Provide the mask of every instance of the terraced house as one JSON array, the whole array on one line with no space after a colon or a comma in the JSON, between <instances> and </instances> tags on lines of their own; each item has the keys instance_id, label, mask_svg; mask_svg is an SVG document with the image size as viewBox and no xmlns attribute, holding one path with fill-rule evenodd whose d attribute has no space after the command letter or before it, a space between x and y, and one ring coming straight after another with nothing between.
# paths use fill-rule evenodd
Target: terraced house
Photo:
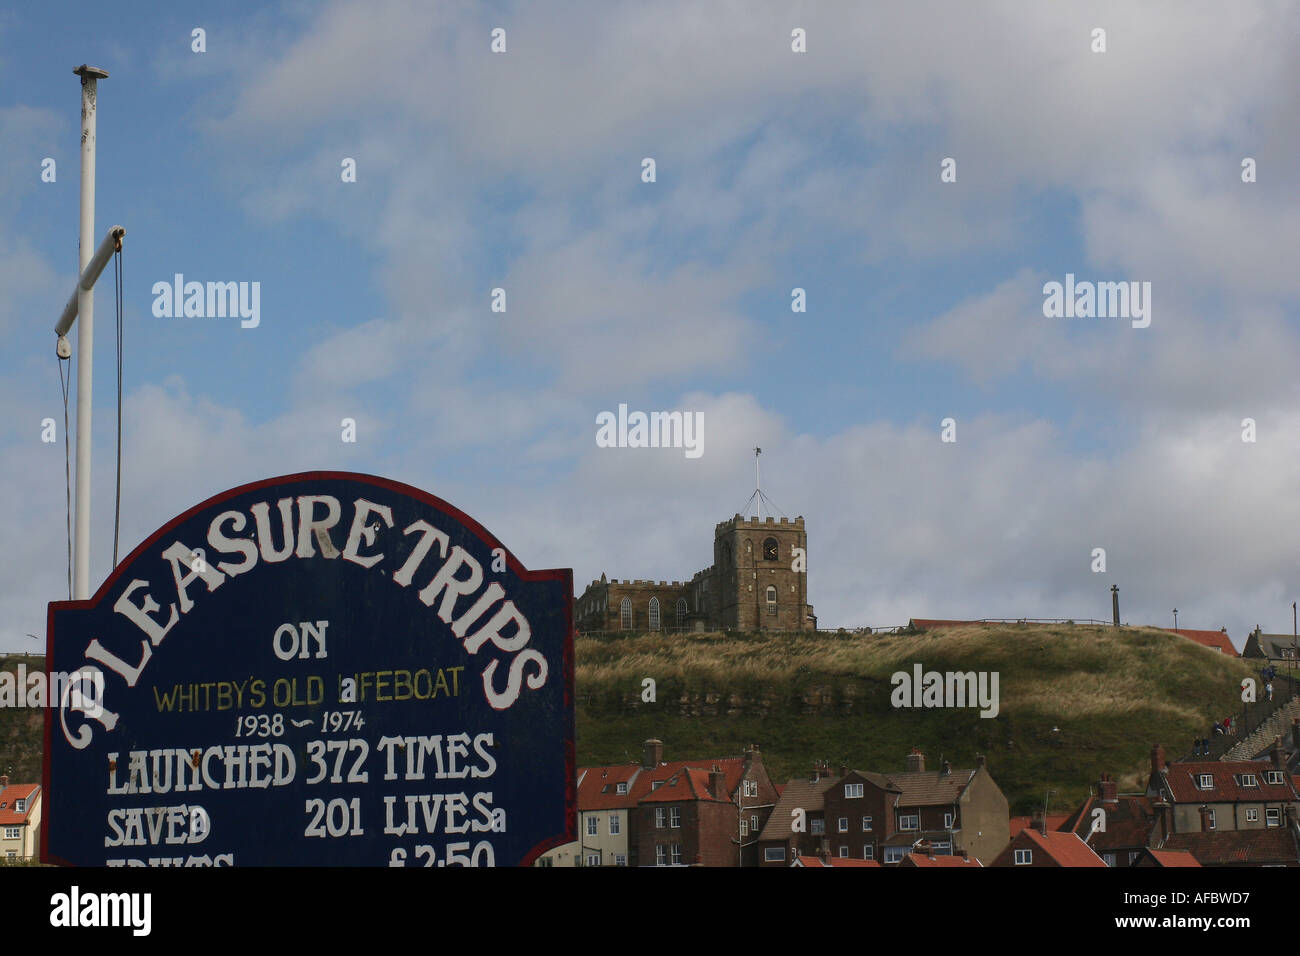
<instances>
[{"instance_id":1,"label":"terraced house","mask_svg":"<svg viewBox=\"0 0 1300 956\"><path fill-rule=\"evenodd\" d=\"M965 855L988 865L1010 840L1007 800L990 776L982 755L973 769L955 769L945 760L937 770L926 771L924 754L914 749L907 757L904 772L883 774L842 768L836 776L824 765L816 766L808 779L789 781L759 839L762 866L786 866L795 856L824 854L838 858L876 860L885 864L899 864L918 844L937 855Z\"/></svg>"},{"instance_id":2,"label":"terraced house","mask_svg":"<svg viewBox=\"0 0 1300 956\"><path fill-rule=\"evenodd\" d=\"M1290 774L1272 763L1249 761L1195 761L1166 763L1163 746L1156 745L1151 754L1151 774L1147 790L1155 808L1164 815L1164 833L1173 834L1291 828L1300 805L1300 795Z\"/></svg>"},{"instance_id":3,"label":"terraced house","mask_svg":"<svg viewBox=\"0 0 1300 956\"><path fill-rule=\"evenodd\" d=\"M755 865L757 858L756 836L771 812L777 796L756 744L739 757L664 762L664 742L653 738L645 741L641 763L581 768L577 780L578 842L553 849L537 861L537 866L688 866L698 863L709 866Z\"/></svg>"},{"instance_id":4,"label":"terraced house","mask_svg":"<svg viewBox=\"0 0 1300 956\"><path fill-rule=\"evenodd\" d=\"M40 851L39 834L41 819L41 786L34 784L10 784L8 776L0 775L0 858L7 860L29 859L38 856Z\"/></svg>"}]
</instances>

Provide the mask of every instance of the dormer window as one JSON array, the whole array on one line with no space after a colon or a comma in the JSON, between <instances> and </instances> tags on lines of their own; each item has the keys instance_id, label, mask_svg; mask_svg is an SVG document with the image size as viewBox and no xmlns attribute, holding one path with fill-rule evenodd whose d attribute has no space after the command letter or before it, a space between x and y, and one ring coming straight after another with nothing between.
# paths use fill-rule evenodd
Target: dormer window
<instances>
[{"instance_id":1,"label":"dormer window","mask_svg":"<svg viewBox=\"0 0 1300 956\"><path fill-rule=\"evenodd\" d=\"M625 795L628 791L628 783L623 782L616 784L616 790L617 794L621 795Z\"/></svg>"},{"instance_id":2,"label":"dormer window","mask_svg":"<svg viewBox=\"0 0 1300 956\"><path fill-rule=\"evenodd\" d=\"M1203 789L1213 789L1213 778L1211 774L1199 774L1198 788Z\"/></svg>"},{"instance_id":3,"label":"dormer window","mask_svg":"<svg viewBox=\"0 0 1300 956\"><path fill-rule=\"evenodd\" d=\"M1279 785L1283 783L1283 774L1279 771L1269 771L1266 777L1267 783L1273 785Z\"/></svg>"},{"instance_id":4,"label":"dormer window","mask_svg":"<svg viewBox=\"0 0 1300 956\"><path fill-rule=\"evenodd\" d=\"M1256 774L1241 774L1241 786L1248 788L1258 787L1258 782Z\"/></svg>"},{"instance_id":5,"label":"dormer window","mask_svg":"<svg viewBox=\"0 0 1300 956\"><path fill-rule=\"evenodd\" d=\"M21 813L25 812L26 804L26 799L17 799L14 804L14 812Z\"/></svg>"}]
</instances>

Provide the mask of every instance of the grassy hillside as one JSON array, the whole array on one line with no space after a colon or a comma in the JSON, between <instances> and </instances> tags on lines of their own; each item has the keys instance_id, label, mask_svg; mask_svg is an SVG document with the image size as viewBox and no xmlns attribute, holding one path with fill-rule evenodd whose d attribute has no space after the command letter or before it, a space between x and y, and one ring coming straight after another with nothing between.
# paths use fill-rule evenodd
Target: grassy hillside
<instances>
[{"instance_id":1,"label":"grassy hillside","mask_svg":"<svg viewBox=\"0 0 1300 956\"><path fill-rule=\"evenodd\" d=\"M1074 625L989 625L966 626L916 635L653 635L578 639L576 653L578 759L581 765L637 760L643 739L657 736L665 742L665 759L699 758L739 753L749 742L759 743L769 770L778 783L805 773L815 758L864 770L902 770L904 756L914 746L925 752L929 769L945 758L956 767L971 767L980 752L1017 814L1042 806L1048 788L1053 811L1075 805L1104 771L1113 774L1122 792L1144 787L1151 745L1163 742L1170 758L1182 756L1211 721L1239 711L1239 683L1254 667L1157 629ZM890 675L920 662L926 671L998 671L1001 712L995 718L979 718L977 709L893 709ZM657 701L642 702L643 678L656 680Z\"/></svg>"},{"instance_id":2,"label":"grassy hillside","mask_svg":"<svg viewBox=\"0 0 1300 956\"><path fill-rule=\"evenodd\" d=\"M578 761L584 765L636 760L647 737L663 739L666 759L703 758L739 753L749 742L760 744L769 770L778 782L803 774L817 758L866 770L902 769L904 755L916 745L933 769L945 757L956 767L972 767L976 753L984 753L1014 812L1027 813L1053 788L1052 808L1058 811L1076 803L1103 771L1113 774L1123 791L1143 787L1152 743L1164 743L1171 758L1183 755L1211 721L1239 710L1238 682L1256 668L1155 629L1070 625L976 625L917 635L655 635L579 639L576 645ZM889 676L918 662L927 670L998 671L1001 712L994 718L980 718L976 709L893 709ZM23 782L41 779L42 712L0 708L0 770ZM656 703L642 702L642 680L656 680ZM24 657L0 658L0 668L13 671ZM26 658L29 670L41 664L41 658Z\"/></svg>"},{"instance_id":3,"label":"grassy hillside","mask_svg":"<svg viewBox=\"0 0 1300 956\"><path fill-rule=\"evenodd\" d=\"M0 774L7 774L14 783L37 783L41 782L44 712L37 708L20 709L0 706ZM44 668L44 657L0 654L0 670L17 673L19 663L25 663L28 673Z\"/></svg>"}]
</instances>

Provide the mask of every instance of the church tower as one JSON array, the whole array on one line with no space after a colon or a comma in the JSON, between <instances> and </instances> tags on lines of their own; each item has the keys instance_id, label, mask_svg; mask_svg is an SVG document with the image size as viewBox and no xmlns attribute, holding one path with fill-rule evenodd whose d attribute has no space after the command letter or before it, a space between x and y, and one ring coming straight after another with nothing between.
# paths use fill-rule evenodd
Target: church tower
<instances>
[{"instance_id":1,"label":"church tower","mask_svg":"<svg viewBox=\"0 0 1300 956\"><path fill-rule=\"evenodd\" d=\"M815 619L807 599L807 540L803 517L790 518L744 518L737 513L733 518L715 526L714 566L719 598L717 612L721 626L745 630L802 630L815 628Z\"/></svg>"}]
</instances>

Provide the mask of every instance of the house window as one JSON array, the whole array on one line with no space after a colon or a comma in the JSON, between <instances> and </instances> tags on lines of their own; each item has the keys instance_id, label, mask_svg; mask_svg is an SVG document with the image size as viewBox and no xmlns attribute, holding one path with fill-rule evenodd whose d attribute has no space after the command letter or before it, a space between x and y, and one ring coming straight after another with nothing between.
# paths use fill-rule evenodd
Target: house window
<instances>
[{"instance_id":1,"label":"house window","mask_svg":"<svg viewBox=\"0 0 1300 956\"><path fill-rule=\"evenodd\" d=\"M5 839L17 839L21 838L21 831L20 827L5 827Z\"/></svg>"},{"instance_id":2,"label":"house window","mask_svg":"<svg viewBox=\"0 0 1300 956\"><path fill-rule=\"evenodd\" d=\"M683 627L688 613L688 604L684 598L679 598L677 602L676 611L676 623L679 628Z\"/></svg>"},{"instance_id":3,"label":"house window","mask_svg":"<svg viewBox=\"0 0 1300 956\"><path fill-rule=\"evenodd\" d=\"M919 814L900 814L899 821L899 830L919 830Z\"/></svg>"},{"instance_id":4,"label":"house window","mask_svg":"<svg viewBox=\"0 0 1300 956\"><path fill-rule=\"evenodd\" d=\"M758 781L745 780L743 783L743 795L746 797L758 797Z\"/></svg>"},{"instance_id":5,"label":"house window","mask_svg":"<svg viewBox=\"0 0 1300 956\"><path fill-rule=\"evenodd\" d=\"M950 812L946 812L944 815L944 821L943 825L946 830L952 828L954 820L954 815Z\"/></svg>"},{"instance_id":6,"label":"house window","mask_svg":"<svg viewBox=\"0 0 1300 956\"><path fill-rule=\"evenodd\" d=\"M586 865L590 867L598 867L600 864L600 858L599 854L589 854L586 858Z\"/></svg>"},{"instance_id":7,"label":"house window","mask_svg":"<svg viewBox=\"0 0 1300 956\"><path fill-rule=\"evenodd\" d=\"M869 844L864 846L863 851L863 860L874 860L874 846Z\"/></svg>"},{"instance_id":8,"label":"house window","mask_svg":"<svg viewBox=\"0 0 1300 956\"><path fill-rule=\"evenodd\" d=\"M870 816L862 816L862 829L865 831L871 831L873 818Z\"/></svg>"},{"instance_id":9,"label":"house window","mask_svg":"<svg viewBox=\"0 0 1300 956\"><path fill-rule=\"evenodd\" d=\"M1116 864L1116 858L1113 852L1103 853L1103 862L1109 867L1114 867Z\"/></svg>"},{"instance_id":10,"label":"house window","mask_svg":"<svg viewBox=\"0 0 1300 956\"><path fill-rule=\"evenodd\" d=\"M621 854L617 854L615 857L615 866L626 866L627 862L626 855Z\"/></svg>"},{"instance_id":11,"label":"house window","mask_svg":"<svg viewBox=\"0 0 1300 956\"><path fill-rule=\"evenodd\" d=\"M1245 818L1247 823L1256 823L1259 819L1258 809L1252 808L1247 808L1245 811Z\"/></svg>"},{"instance_id":12,"label":"house window","mask_svg":"<svg viewBox=\"0 0 1300 956\"><path fill-rule=\"evenodd\" d=\"M774 562L779 560L779 550L777 540L773 537L767 537L763 543L763 556L765 561L772 561Z\"/></svg>"},{"instance_id":13,"label":"house window","mask_svg":"<svg viewBox=\"0 0 1300 956\"><path fill-rule=\"evenodd\" d=\"M609 831L610 835L619 835L621 831L621 823L619 815L615 813L609 815Z\"/></svg>"},{"instance_id":14,"label":"house window","mask_svg":"<svg viewBox=\"0 0 1300 956\"><path fill-rule=\"evenodd\" d=\"M748 836L749 829L747 821L742 817L740 820L740 835L742 838Z\"/></svg>"},{"instance_id":15,"label":"house window","mask_svg":"<svg viewBox=\"0 0 1300 956\"><path fill-rule=\"evenodd\" d=\"M25 812L26 804L26 798L21 799L16 799L14 803L14 812L21 813Z\"/></svg>"},{"instance_id":16,"label":"house window","mask_svg":"<svg viewBox=\"0 0 1300 956\"><path fill-rule=\"evenodd\" d=\"M907 851L906 847L887 847L885 850L885 856L884 863L888 864L897 863L902 860Z\"/></svg>"},{"instance_id":17,"label":"house window","mask_svg":"<svg viewBox=\"0 0 1300 956\"><path fill-rule=\"evenodd\" d=\"M1030 865L1032 862L1032 849L1016 849L1014 855L1014 863L1017 865Z\"/></svg>"},{"instance_id":18,"label":"house window","mask_svg":"<svg viewBox=\"0 0 1300 956\"><path fill-rule=\"evenodd\" d=\"M670 828L680 828L681 824L681 811L680 807L672 807L670 810Z\"/></svg>"},{"instance_id":19,"label":"house window","mask_svg":"<svg viewBox=\"0 0 1300 956\"><path fill-rule=\"evenodd\" d=\"M1211 774L1201 774L1199 777L1199 781L1198 785L1200 789L1211 789L1213 786L1213 779Z\"/></svg>"},{"instance_id":20,"label":"house window","mask_svg":"<svg viewBox=\"0 0 1300 956\"><path fill-rule=\"evenodd\" d=\"M656 866L665 866L667 861L667 851L665 846L661 844L655 847Z\"/></svg>"},{"instance_id":21,"label":"house window","mask_svg":"<svg viewBox=\"0 0 1300 956\"><path fill-rule=\"evenodd\" d=\"M840 817L838 820L838 832L842 833L848 832L849 826L848 828L849 818L847 817Z\"/></svg>"},{"instance_id":22,"label":"house window","mask_svg":"<svg viewBox=\"0 0 1300 956\"><path fill-rule=\"evenodd\" d=\"M785 859L785 847L769 847L764 849L764 862L783 862Z\"/></svg>"},{"instance_id":23,"label":"house window","mask_svg":"<svg viewBox=\"0 0 1300 956\"><path fill-rule=\"evenodd\" d=\"M620 604L620 624L622 630L631 630L633 626L633 622L632 603L630 598L624 597Z\"/></svg>"},{"instance_id":24,"label":"house window","mask_svg":"<svg viewBox=\"0 0 1300 956\"><path fill-rule=\"evenodd\" d=\"M1266 827L1276 827L1280 825L1280 808L1266 808Z\"/></svg>"},{"instance_id":25,"label":"house window","mask_svg":"<svg viewBox=\"0 0 1300 956\"><path fill-rule=\"evenodd\" d=\"M594 836L598 835L598 819L595 815L587 816L586 825L587 823L586 830L588 836Z\"/></svg>"},{"instance_id":26,"label":"house window","mask_svg":"<svg viewBox=\"0 0 1300 956\"><path fill-rule=\"evenodd\" d=\"M777 589L773 586L768 586L766 590L766 596L767 608L769 616L773 616L777 615Z\"/></svg>"},{"instance_id":27,"label":"house window","mask_svg":"<svg viewBox=\"0 0 1300 956\"><path fill-rule=\"evenodd\" d=\"M7 853L7 859L12 860L16 859L17 855L17 852L13 850L9 850Z\"/></svg>"},{"instance_id":28,"label":"house window","mask_svg":"<svg viewBox=\"0 0 1300 956\"><path fill-rule=\"evenodd\" d=\"M758 815L752 815L750 819L751 830L756 834L758 834L760 829Z\"/></svg>"},{"instance_id":29,"label":"house window","mask_svg":"<svg viewBox=\"0 0 1300 956\"><path fill-rule=\"evenodd\" d=\"M825 834L825 823L824 819L818 818L810 821L810 832L815 835Z\"/></svg>"},{"instance_id":30,"label":"house window","mask_svg":"<svg viewBox=\"0 0 1300 956\"><path fill-rule=\"evenodd\" d=\"M838 854L840 858L848 858L849 854L849 850L848 846L840 846Z\"/></svg>"},{"instance_id":31,"label":"house window","mask_svg":"<svg viewBox=\"0 0 1300 956\"><path fill-rule=\"evenodd\" d=\"M1267 783L1276 785L1283 783L1283 774L1279 771L1269 771L1267 774Z\"/></svg>"},{"instance_id":32,"label":"house window","mask_svg":"<svg viewBox=\"0 0 1300 956\"><path fill-rule=\"evenodd\" d=\"M626 782L616 784L616 790L617 794L621 795L625 795L628 791L628 786Z\"/></svg>"},{"instance_id":33,"label":"house window","mask_svg":"<svg viewBox=\"0 0 1300 956\"><path fill-rule=\"evenodd\" d=\"M649 604L649 630L656 631L660 630L660 604L657 597L651 597Z\"/></svg>"},{"instance_id":34,"label":"house window","mask_svg":"<svg viewBox=\"0 0 1300 956\"><path fill-rule=\"evenodd\" d=\"M672 844L671 851L671 859L672 865L681 865L682 861L682 853L680 844Z\"/></svg>"},{"instance_id":35,"label":"house window","mask_svg":"<svg viewBox=\"0 0 1300 956\"><path fill-rule=\"evenodd\" d=\"M851 783L844 786L844 795L846 799L859 798L863 798L863 784L859 783Z\"/></svg>"},{"instance_id":36,"label":"house window","mask_svg":"<svg viewBox=\"0 0 1300 956\"><path fill-rule=\"evenodd\" d=\"M1215 810L1211 809L1207 809L1206 817L1207 819L1207 829L1215 829L1216 825L1216 821Z\"/></svg>"},{"instance_id":37,"label":"house window","mask_svg":"<svg viewBox=\"0 0 1300 956\"><path fill-rule=\"evenodd\" d=\"M664 828L666 825L666 809L661 807L655 809L655 822L656 828Z\"/></svg>"},{"instance_id":38,"label":"house window","mask_svg":"<svg viewBox=\"0 0 1300 956\"><path fill-rule=\"evenodd\" d=\"M1242 774L1242 787L1257 787L1258 785L1257 776L1254 774Z\"/></svg>"}]
</instances>

